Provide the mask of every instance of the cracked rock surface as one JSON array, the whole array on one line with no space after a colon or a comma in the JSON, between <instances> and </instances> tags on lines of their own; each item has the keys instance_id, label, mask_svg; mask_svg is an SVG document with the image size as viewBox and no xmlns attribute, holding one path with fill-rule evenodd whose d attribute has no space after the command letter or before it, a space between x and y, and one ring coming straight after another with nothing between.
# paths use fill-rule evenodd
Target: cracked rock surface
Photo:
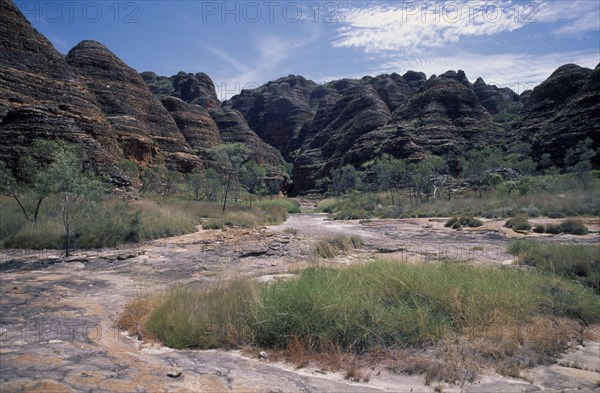
<instances>
[{"instance_id":1,"label":"cracked rock surface","mask_svg":"<svg viewBox=\"0 0 600 393\"><path fill-rule=\"evenodd\" d=\"M114 327L114 323L126 302L137 295L162 289L175 282L209 285L213 282L242 275L254 276L261 280L290 277L298 268L313 263L312 246L318 239L339 234L357 234L364 240L364 247L353 254L331 260L331 264L342 264L383 255L424 263L441 256L466 259L474 263L503 264L512 257L504 252L510 238L525 236L503 228L501 221L487 220L481 228L457 231L442 227L445 220L427 219L354 221L342 222L326 220L326 216L318 214L293 214L283 225L253 230L199 231L192 234L149 242L132 247L79 252L67 260L56 251L28 251L6 250L2 252L0 262L0 391L73 392L103 391L109 392L320 392L433 391L433 387L425 386L423 377L395 375L388 372L372 373L370 383L355 383L344 380L342 373L324 373L308 368L298 370L288 365L233 351L172 350L155 343L140 342ZM529 381L484 374L475 384L463 387L445 386L444 391L494 392L501 391L594 391L600 378L599 342L587 342L567 353L554 365L528 370ZM599 241L597 220L587 220L592 233L585 236L537 236L543 241L592 244Z\"/></svg>"}]
</instances>

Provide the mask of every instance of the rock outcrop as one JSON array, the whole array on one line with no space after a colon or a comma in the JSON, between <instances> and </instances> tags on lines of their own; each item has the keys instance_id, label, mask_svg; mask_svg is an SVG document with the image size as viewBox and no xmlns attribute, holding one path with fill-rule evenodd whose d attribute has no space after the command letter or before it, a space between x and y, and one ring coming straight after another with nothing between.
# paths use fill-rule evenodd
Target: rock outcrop
<instances>
[{"instance_id":1,"label":"rock outcrop","mask_svg":"<svg viewBox=\"0 0 600 393\"><path fill-rule=\"evenodd\" d=\"M263 140L283 153L286 158L289 154L289 140L297 136L302 126L313 118L314 112L311 106L311 94L317 84L300 76L291 75L268 83L255 90L244 90L225 105L226 107L238 110L243 115L251 129Z\"/></svg>"},{"instance_id":2,"label":"rock outcrop","mask_svg":"<svg viewBox=\"0 0 600 393\"><path fill-rule=\"evenodd\" d=\"M572 64L567 64L557 69L551 76L532 91L521 113L521 120L514 125L512 136L516 141L525 141L532 144L533 159L539 160L542 155L546 153L550 154L552 163L559 167L564 165L564 159L566 150L575 146L581 141L589 137L593 142L593 149L600 149L600 64L593 70ZM600 157L596 157L594 162L596 166L600 163Z\"/></svg>"},{"instance_id":3,"label":"rock outcrop","mask_svg":"<svg viewBox=\"0 0 600 393\"><path fill-rule=\"evenodd\" d=\"M510 89L506 88L499 88L494 85L487 85L482 78L478 78L472 86L473 90L477 96L482 106L484 106L490 114L495 115L506 112L514 113L520 109L521 105L520 97Z\"/></svg>"},{"instance_id":4,"label":"rock outcrop","mask_svg":"<svg viewBox=\"0 0 600 393\"><path fill-rule=\"evenodd\" d=\"M85 147L90 161L97 171L108 175L113 183L122 186L130 185L129 181L115 165L121 158L117 141L95 98L48 40L34 29L10 0L0 0L0 116L0 159L6 162L18 172L19 158L25 155L28 147L34 139L62 139L80 144Z\"/></svg>"},{"instance_id":5,"label":"rock outcrop","mask_svg":"<svg viewBox=\"0 0 600 393\"><path fill-rule=\"evenodd\" d=\"M167 109L186 141L191 147L196 155L205 160L210 161L214 158L210 152L215 148L224 142L219 133L219 129L207 110L202 106L194 104L189 104L176 97L166 96L161 101L162 105Z\"/></svg>"},{"instance_id":6,"label":"rock outcrop","mask_svg":"<svg viewBox=\"0 0 600 393\"><path fill-rule=\"evenodd\" d=\"M132 182L118 168L123 159L133 159L143 166L167 165L171 169L187 172L214 162L212 151L222 143L242 143L249 147L252 157L269 168L272 175L278 176L285 158L294 164L294 193L302 193L314 189L318 180L330 176L333 169L349 164L365 170L382 153L414 161L428 155L459 156L467 150L491 144L506 149L516 143L532 143L534 161L548 153L554 166L564 166L564 152L586 138L592 138L594 150L600 148L600 65L593 70L570 64L561 67L535 89L518 95L509 89L486 84L480 77L472 84L463 71L449 71L428 79L424 73L409 71L402 75L394 73L356 79L342 79L319 85L300 76L289 75L252 90L245 90L225 103L219 102L214 83L206 74L181 72L169 78L150 72L138 74L99 42L82 41L64 57L56 51L49 41L34 29L10 0L0 0L0 138L0 159L18 171L19 161L34 139L63 139L84 145L89 157L89 163L99 172L108 175L114 184L127 187ZM450 162L451 171L458 171L457 162ZM593 164L600 165L600 155Z\"/></svg>"},{"instance_id":7,"label":"rock outcrop","mask_svg":"<svg viewBox=\"0 0 600 393\"><path fill-rule=\"evenodd\" d=\"M128 66L103 45L94 41L83 41L71 50L66 57L68 64L78 73L90 92L94 95L102 110L108 119L117 137L126 157L134 157L139 163L154 164L164 160L170 169L188 172L202 165L201 161L194 153L169 113L156 97L150 92L146 84L137 72Z\"/></svg>"},{"instance_id":8,"label":"rock outcrop","mask_svg":"<svg viewBox=\"0 0 600 393\"><path fill-rule=\"evenodd\" d=\"M234 109L216 107L210 110L210 115L214 120L219 130L222 140L226 143L241 143L249 148L251 159L266 167L269 175L281 175L281 167L284 162L279 151L265 142L257 136L255 132L251 130L242 114L238 111Z\"/></svg>"}]
</instances>

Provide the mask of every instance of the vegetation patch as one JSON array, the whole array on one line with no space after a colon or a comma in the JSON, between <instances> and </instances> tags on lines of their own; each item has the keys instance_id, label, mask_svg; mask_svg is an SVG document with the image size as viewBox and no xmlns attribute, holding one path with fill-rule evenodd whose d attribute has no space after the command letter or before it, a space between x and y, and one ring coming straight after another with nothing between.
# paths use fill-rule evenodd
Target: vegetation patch
<instances>
[{"instance_id":1,"label":"vegetation patch","mask_svg":"<svg viewBox=\"0 0 600 393\"><path fill-rule=\"evenodd\" d=\"M458 229L463 227L479 227L483 225L482 221L473 217L453 217L447 221L444 225L446 227L450 227L454 229Z\"/></svg>"},{"instance_id":2,"label":"vegetation patch","mask_svg":"<svg viewBox=\"0 0 600 393\"><path fill-rule=\"evenodd\" d=\"M600 322L600 298L590 290L553 274L452 263L424 265L408 265L389 260L378 261L338 268L308 268L292 280L267 284L245 279L219 284L211 289L186 286L173 287L162 296L147 298L154 302L151 308L137 300L128 305L120 320L120 326L137 328L142 336L152 337L176 348L196 348L234 347L251 344L297 359L299 366L306 366L310 359L329 359L330 367L346 367L348 379L368 379L368 374L359 373L357 358L385 359L390 370L405 373L425 373L428 383L438 380L452 382L473 380L482 364L491 365L504 375L518 373L518 368L544 363L565 349L567 342L581 334L582 325ZM520 249L537 249L535 244L519 244Z\"/></svg>"},{"instance_id":3,"label":"vegetation patch","mask_svg":"<svg viewBox=\"0 0 600 393\"><path fill-rule=\"evenodd\" d=\"M506 227L511 228L516 231L528 231L532 229L532 225L529 222L526 217L520 216L516 217L514 217L506 221L505 226Z\"/></svg>"},{"instance_id":4,"label":"vegetation patch","mask_svg":"<svg viewBox=\"0 0 600 393\"><path fill-rule=\"evenodd\" d=\"M357 235L349 236L342 235L339 236L323 239L316 244L314 248L314 256L321 258L332 258L348 252L354 249L362 247L362 239Z\"/></svg>"},{"instance_id":5,"label":"vegetation patch","mask_svg":"<svg viewBox=\"0 0 600 393\"><path fill-rule=\"evenodd\" d=\"M508 248L508 252L518 257L517 261L521 264L535 267L540 271L553 273L576 281L594 289L598 293L600 293L600 246L572 245L536 242L534 240L522 239L511 243Z\"/></svg>"},{"instance_id":6,"label":"vegetation patch","mask_svg":"<svg viewBox=\"0 0 600 393\"><path fill-rule=\"evenodd\" d=\"M533 230L534 232L539 233L557 234L564 233L578 235L586 235L588 232L588 228L579 220L566 220L559 224L540 224L536 226Z\"/></svg>"}]
</instances>

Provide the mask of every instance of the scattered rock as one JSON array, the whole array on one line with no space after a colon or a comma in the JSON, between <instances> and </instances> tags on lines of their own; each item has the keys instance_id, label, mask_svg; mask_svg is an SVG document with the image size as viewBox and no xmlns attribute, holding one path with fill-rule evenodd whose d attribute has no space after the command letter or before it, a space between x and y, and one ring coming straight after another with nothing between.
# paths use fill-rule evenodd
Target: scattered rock
<instances>
[{"instance_id":1,"label":"scattered rock","mask_svg":"<svg viewBox=\"0 0 600 393\"><path fill-rule=\"evenodd\" d=\"M183 370L179 368L173 368L167 372L167 376L171 378L177 378L181 377Z\"/></svg>"}]
</instances>

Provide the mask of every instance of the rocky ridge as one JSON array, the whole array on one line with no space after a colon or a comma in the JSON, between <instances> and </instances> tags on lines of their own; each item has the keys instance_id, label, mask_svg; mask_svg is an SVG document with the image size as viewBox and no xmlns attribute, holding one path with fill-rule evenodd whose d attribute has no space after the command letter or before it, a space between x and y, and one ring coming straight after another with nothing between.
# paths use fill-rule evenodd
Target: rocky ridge
<instances>
[{"instance_id":1,"label":"rocky ridge","mask_svg":"<svg viewBox=\"0 0 600 393\"><path fill-rule=\"evenodd\" d=\"M317 181L331 175L332 170L349 163L359 169L368 169L374 159L384 153L416 162L428 154L459 157L467 150L491 144L507 149L514 143L531 142L535 161L548 152L554 165L562 166L565 150L590 137L596 150L600 147L600 72L570 64L561 67L534 90L518 95L509 89L486 84L482 77L471 83L463 71L449 71L428 79L424 73L412 71L352 79L336 80L320 85L301 76L289 75L251 90L245 90L228 101L219 102L214 83L206 74L181 72L171 77L159 76L152 72L137 73L102 44L84 40L63 57L49 41L34 29L10 0L0 0L3 11L0 16L0 133L4 142L0 149L0 158L18 173L19 161L34 139L64 139L84 145L89 157L89 163L100 173L106 174L116 186L126 187L137 181L120 172L119 165L125 159L134 160L142 167L164 165L170 169L186 172L214 164L211 151L222 143L240 142L248 146L254 159L279 175L285 159L294 164L294 194L315 191ZM459 170L457 160L449 162L451 171Z\"/></svg>"}]
</instances>

